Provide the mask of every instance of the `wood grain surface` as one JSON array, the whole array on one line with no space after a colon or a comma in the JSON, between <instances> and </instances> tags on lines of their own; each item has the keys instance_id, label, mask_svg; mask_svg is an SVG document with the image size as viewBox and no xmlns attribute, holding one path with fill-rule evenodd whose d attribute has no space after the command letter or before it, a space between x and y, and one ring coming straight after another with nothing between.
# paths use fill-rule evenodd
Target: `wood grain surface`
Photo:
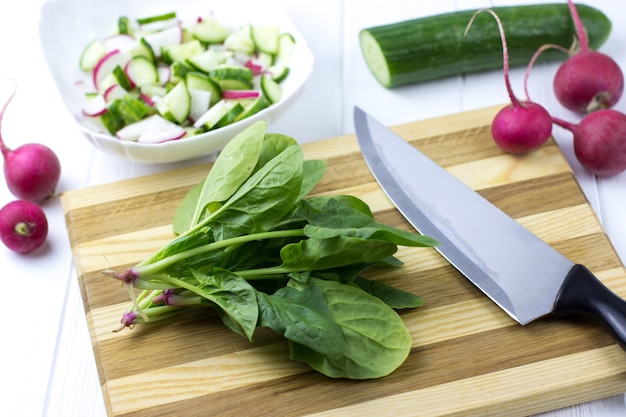
<instances>
[{"instance_id":1,"label":"wood grain surface","mask_svg":"<svg viewBox=\"0 0 626 417\"><path fill-rule=\"evenodd\" d=\"M204 165L63 193L62 202L106 406L109 416L400 416L525 416L626 391L626 355L604 329L584 319L542 319L525 326L518 325L465 279L432 248L402 248L397 256L405 262L404 267L370 272L370 276L423 296L426 305L400 313L414 339L410 356L400 368L386 378L358 382L324 377L303 364L289 360L285 340L261 328L252 343L226 329L215 314L202 310L189 311L176 319L114 332L130 297L119 282L101 273L106 268L122 270L142 260L172 238L171 225L175 209L186 192L205 177L211 165ZM603 282L621 296L626 296L626 272L573 176L568 165L553 141L527 156L505 155L493 144L488 127L499 106L392 127L393 130L569 258L590 268ZM408 224L381 191L365 165L353 134L302 145L307 159L324 158L329 171L314 191L318 194L351 194L366 200L381 222L410 230Z\"/></svg>"}]
</instances>

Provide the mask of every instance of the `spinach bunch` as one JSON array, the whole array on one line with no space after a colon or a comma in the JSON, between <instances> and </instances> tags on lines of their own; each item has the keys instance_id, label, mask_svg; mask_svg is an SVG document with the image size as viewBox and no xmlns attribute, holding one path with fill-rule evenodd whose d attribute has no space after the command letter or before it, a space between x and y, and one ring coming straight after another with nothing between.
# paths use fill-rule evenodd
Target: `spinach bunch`
<instances>
[{"instance_id":1,"label":"spinach bunch","mask_svg":"<svg viewBox=\"0 0 626 417\"><path fill-rule=\"evenodd\" d=\"M266 122L260 120L232 139L219 155L205 180L189 191L176 211L173 228L176 237L158 251L135 266L121 273L108 270L104 273L126 282L132 302L121 321L123 328L170 317L188 306L207 306L213 308L227 327L252 341L256 327L266 327L287 339L291 358L308 364L314 369L330 377L360 379L383 377L404 363L411 347L411 337L395 309L419 307L424 301L420 297L381 282L364 278L360 273L369 267L402 265L395 256L398 246L432 246L438 243L431 238L391 227L376 221L368 205L357 197L346 195L308 197L309 193L324 175L327 166L322 160L304 160L302 150L293 138L283 135L266 133Z\"/></svg>"}]
</instances>

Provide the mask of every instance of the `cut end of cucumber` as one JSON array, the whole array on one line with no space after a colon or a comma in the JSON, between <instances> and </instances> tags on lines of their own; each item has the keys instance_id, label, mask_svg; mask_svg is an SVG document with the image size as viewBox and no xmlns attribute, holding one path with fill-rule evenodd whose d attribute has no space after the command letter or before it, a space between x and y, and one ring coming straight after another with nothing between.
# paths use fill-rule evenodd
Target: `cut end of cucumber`
<instances>
[{"instance_id":1,"label":"cut end of cucumber","mask_svg":"<svg viewBox=\"0 0 626 417\"><path fill-rule=\"evenodd\" d=\"M383 52L375 38L366 30L361 31L359 36L361 49L367 65L374 76L382 86L389 87L391 84L391 75Z\"/></svg>"}]
</instances>

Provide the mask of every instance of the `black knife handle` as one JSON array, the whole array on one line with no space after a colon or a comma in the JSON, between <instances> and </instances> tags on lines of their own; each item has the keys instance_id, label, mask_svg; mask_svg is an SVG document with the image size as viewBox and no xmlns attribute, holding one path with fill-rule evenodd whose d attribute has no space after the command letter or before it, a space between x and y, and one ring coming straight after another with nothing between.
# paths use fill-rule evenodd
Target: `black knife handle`
<instances>
[{"instance_id":1,"label":"black knife handle","mask_svg":"<svg viewBox=\"0 0 626 417\"><path fill-rule=\"evenodd\" d=\"M575 314L581 314L594 317L606 325L621 347L626 351L626 301L619 297L608 288L584 266L576 264L570 271L564 281L556 300L555 307L553 312L555 316L561 316Z\"/></svg>"}]
</instances>

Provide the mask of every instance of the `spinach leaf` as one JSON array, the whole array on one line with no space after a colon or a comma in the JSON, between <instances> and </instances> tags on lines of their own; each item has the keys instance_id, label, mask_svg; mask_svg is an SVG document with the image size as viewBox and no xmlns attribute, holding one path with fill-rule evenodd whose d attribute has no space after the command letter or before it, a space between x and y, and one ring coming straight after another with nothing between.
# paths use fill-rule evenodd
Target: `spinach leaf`
<instances>
[{"instance_id":1,"label":"spinach leaf","mask_svg":"<svg viewBox=\"0 0 626 417\"><path fill-rule=\"evenodd\" d=\"M215 202L221 202L229 199L252 173L259 159L267 126L265 121L258 121L234 137L223 149L209 172L197 201L190 226L197 224L208 204Z\"/></svg>"},{"instance_id":2,"label":"spinach leaf","mask_svg":"<svg viewBox=\"0 0 626 417\"><path fill-rule=\"evenodd\" d=\"M299 290L289 287L283 287L271 295L263 293L257 293L259 306L259 325L269 328L288 339L308 347L328 357L338 358L342 355L344 348L343 334L339 325L335 322L320 287L312 286Z\"/></svg>"},{"instance_id":3,"label":"spinach leaf","mask_svg":"<svg viewBox=\"0 0 626 417\"><path fill-rule=\"evenodd\" d=\"M306 200L309 206L322 211L326 210L330 199L343 205L351 208L367 216L373 220L374 216L368 204L359 198L351 195L339 194L332 196L316 196Z\"/></svg>"},{"instance_id":4,"label":"spinach leaf","mask_svg":"<svg viewBox=\"0 0 626 417\"><path fill-rule=\"evenodd\" d=\"M205 181L202 181L190 189L184 197L180 204L178 206L174 216L172 228L174 234L179 235L189 229L194 221L194 214L196 206L205 183Z\"/></svg>"},{"instance_id":5,"label":"spinach leaf","mask_svg":"<svg viewBox=\"0 0 626 417\"><path fill-rule=\"evenodd\" d=\"M354 284L366 292L380 299L393 309L415 308L421 306L424 302L423 298L380 281L372 280L367 279L361 276L357 276L353 282Z\"/></svg>"},{"instance_id":6,"label":"spinach leaf","mask_svg":"<svg viewBox=\"0 0 626 417\"><path fill-rule=\"evenodd\" d=\"M297 145L297 141L294 139L286 135L274 133L265 133L260 153L254 172L258 171L261 168L268 162L290 146Z\"/></svg>"},{"instance_id":7,"label":"spinach leaf","mask_svg":"<svg viewBox=\"0 0 626 417\"><path fill-rule=\"evenodd\" d=\"M304 212L309 224L305 226L305 235L320 239L326 239L339 236L346 236L359 238L384 240L398 245L411 246L435 246L438 242L432 238L389 226L376 221L366 214L350 205L343 203L340 199L327 198L322 206L316 207L309 205L310 209Z\"/></svg>"},{"instance_id":8,"label":"spinach leaf","mask_svg":"<svg viewBox=\"0 0 626 417\"><path fill-rule=\"evenodd\" d=\"M310 238L286 245L280 250L280 255L283 262L280 268L287 271L318 270L334 268L355 264L371 264L391 255L397 251L397 247L394 243L377 240L371 240L342 236L323 239Z\"/></svg>"},{"instance_id":9,"label":"spinach leaf","mask_svg":"<svg viewBox=\"0 0 626 417\"><path fill-rule=\"evenodd\" d=\"M258 321L258 308L256 291L246 280L227 270L216 268L212 274L204 274L196 271L193 276L198 280L199 284L193 291L215 305L217 312L226 326L235 332L246 337L251 341Z\"/></svg>"},{"instance_id":10,"label":"spinach leaf","mask_svg":"<svg viewBox=\"0 0 626 417\"><path fill-rule=\"evenodd\" d=\"M291 281L289 285L300 290L313 286L319 287L322 291L335 322L339 324L343 333L344 347L341 357L330 357L306 345L290 340L289 345L291 358L308 364L314 369L330 377L337 378L366 379L386 376L399 367L407 359L412 343L411 336L398 314L379 299L356 287L342 284L332 281L320 280L312 277L305 283Z\"/></svg>"},{"instance_id":11,"label":"spinach leaf","mask_svg":"<svg viewBox=\"0 0 626 417\"><path fill-rule=\"evenodd\" d=\"M303 156L301 148L296 146L291 146L270 161L248 179L222 207L210 215L207 220L214 232L216 240L225 239L229 237L260 232L269 230L292 209L301 188L303 169Z\"/></svg>"},{"instance_id":12,"label":"spinach leaf","mask_svg":"<svg viewBox=\"0 0 626 417\"><path fill-rule=\"evenodd\" d=\"M326 162L322 160L305 160L303 163L303 178L301 187L300 192L296 200L296 201L304 199L318 183L324 175L326 171L327 167Z\"/></svg>"}]
</instances>

